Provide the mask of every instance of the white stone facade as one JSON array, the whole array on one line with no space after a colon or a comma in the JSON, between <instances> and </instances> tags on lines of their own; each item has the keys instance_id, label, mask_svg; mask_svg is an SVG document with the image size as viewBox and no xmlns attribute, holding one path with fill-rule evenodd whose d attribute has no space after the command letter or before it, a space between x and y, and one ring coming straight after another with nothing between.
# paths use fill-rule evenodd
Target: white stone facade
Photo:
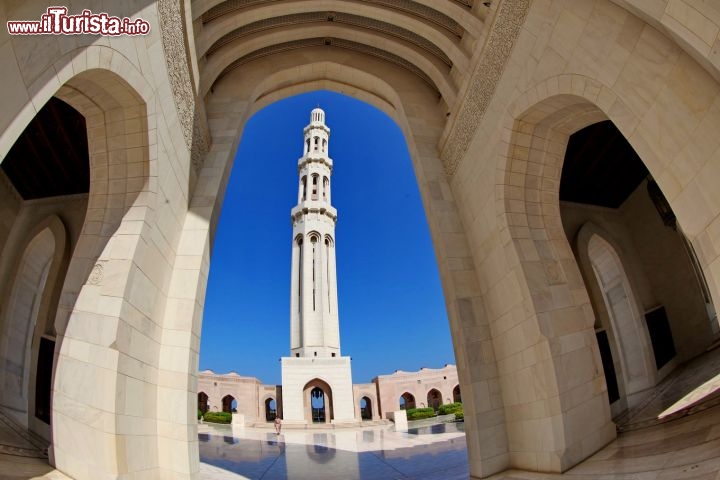
<instances>
[{"instance_id":1,"label":"white stone facade","mask_svg":"<svg viewBox=\"0 0 720 480\"><path fill-rule=\"evenodd\" d=\"M349 384L349 357L334 358L301 358L282 366L282 385L268 385L253 377L241 376L235 373L219 374L209 371L200 372L198 387L198 408L204 402L202 410L213 411L230 411L222 400L229 396L237 402L236 413L243 415L245 425L259 425L272 421L276 412L289 425L306 425L313 422L309 414L307 383L309 372L317 374L317 378L331 386L334 424L355 423L367 420L377 421L390 418L389 413L403 408L432 406L433 390L438 392L436 406L462 400L456 366L449 364L440 369L424 368L416 372L397 371L391 374L380 375L367 384ZM412 395L415 405L401 405L400 398L408 394ZM270 411L268 403L271 399L275 401L275 412ZM295 401L287 401L288 394ZM283 362L291 358L285 357Z\"/></svg>"},{"instance_id":2,"label":"white stone facade","mask_svg":"<svg viewBox=\"0 0 720 480\"><path fill-rule=\"evenodd\" d=\"M333 163L329 155L329 140L330 130L325 123L325 112L317 108L311 111L310 122L304 129L303 155L298 162L299 179L298 203L291 211L293 230L291 282L291 357L282 357L283 419L290 423L311 423L310 391L317 387L324 392L325 422L356 422L353 398L350 357L341 357L340 348L335 249L335 225L338 214L331 204L331 176Z\"/></svg>"},{"instance_id":3,"label":"white stone facade","mask_svg":"<svg viewBox=\"0 0 720 480\"><path fill-rule=\"evenodd\" d=\"M603 290L574 253L558 197L565 151L571 134L597 121L610 120L630 143L666 197L702 271L713 304L720 298L720 59L720 17L715 3L689 0L579 0L407 1L401 9L392 2L310 0L301 2L143 1L101 3L109 15L145 19L152 27L145 36L9 35L6 20L39 20L47 1L0 2L0 157L4 164L12 147L52 97L67 103L86 119L90 187L80 202L67 198L23 199L12 182L3 182L0 206L0 372L15 394L6 407L28 408L37 382L35 339L52 341L51 422L33 426L33 411L22 411L30 428L52 438L52 463L71 478L175 479L198 478L198 449L196 419L199 344L212 241L233 160L247 119L265 105L301 92L328 89L354 96L388 113L405 135L435 248L463 392L470 474L478 479L510 468L563 473L616 437L595 330L596 320L607 330L614 326L600 306ZM638 312L662 297L682 307L641 256L619 251ZM692 307L691 324L670 319L680 361L702 352L716 338L717 326ZM651 384L663 376L643 355L643 370L626 371L625 400L630 404L641 380ZM630 229L618 241L639 251L656 236L638 236ZM644 320L635 318L635 345L647 346ZM27 279L39 305L12 292ZM96 4L81 1L67 5L77 13ZM11 297L22 316L7 312Z\"/></svg>"}]
</instances>

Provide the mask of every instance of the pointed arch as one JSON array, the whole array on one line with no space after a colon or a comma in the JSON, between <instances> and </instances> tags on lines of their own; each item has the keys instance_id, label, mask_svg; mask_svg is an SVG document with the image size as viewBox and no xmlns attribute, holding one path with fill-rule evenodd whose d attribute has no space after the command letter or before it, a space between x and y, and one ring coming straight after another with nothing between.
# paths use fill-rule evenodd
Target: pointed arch
<instances>
[{"instance_id":1,"label":"pointed arch","mask_svg":"<svg viewBox=\"0 0 720 480\"><path fill-rule=\"evenodd\" d=\"M405 410L409 409L416 408L416 404L414 395L409 392L404 392L399 398L399 407L401 410Z\"/></svg>"},{"instance_id":2,"label":"pointed arch","mask_svg":"<svg viewBox=\"0 0 720 480\"><path fill-rule=\"evenodd\" d=\"M305 417L308 423L330 423L334 418L333 394L330 384L320 378L316 378L306 383L303 389L303 397L304 401Z\"/></svg>"}]
</instances>

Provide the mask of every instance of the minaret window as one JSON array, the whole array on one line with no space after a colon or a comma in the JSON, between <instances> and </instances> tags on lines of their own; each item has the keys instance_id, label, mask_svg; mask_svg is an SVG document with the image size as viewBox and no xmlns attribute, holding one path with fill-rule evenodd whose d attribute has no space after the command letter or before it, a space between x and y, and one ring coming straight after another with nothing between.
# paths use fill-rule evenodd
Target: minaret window
<instances>
[{"instance_id":1,"label":"minaret window","mask_svg":"<svg viewBox=\"0 0 720 480\"><path fill-rule=\"evenodd\" d=\"M313 200L317 200L318 198L318 175L313 175L312 178L312 195L311 199Z\"/></svg>"},{"instance_id":2,"label":"minaret window","mask_svg":"<svg viewBox=\"0 0 720 480\"><path fill-rule=\"evenodd\" d=\"M310 149L310 138L307 138L305 143L306 145L305 154L309 153Z\"/></svg>"},{"instance_id":3,"label":"minaret window","mask_svg":"<svg viewBox=\"0 0 720 480\"><path fill-rule=\"evenodd\" d=\"M310 238L312 245L312 285L313 311L317 310L316 309L316 275L317 253L317 242L318 238L314 235Z\"/></svg>"},{"instance_id":4,"label":"minaret window","mask_svg":"<svg viewBox=\"0 0 720 480\"><path fill-rule=\"evenodd\" d=\"M298 251L298 255L299 259L297 271L298 279L298 312L302 312L302 301L303 283L302 279L303 265L303 245L302 236L297 238Z\"/></svg>"},{"instance_id":5,"label":"minaret window","mask_svg":"<svg viewBox=\"0 0 720 480\"><path fill-rule=\"evenodd\" d=\"M330 279L330 241L329 237L325 237L325 258L326 274L327 288L326 286L327 300L328 312L332 314L331 310Z\"/></svg>"},{"instance_id":6,"label":"minaret window","mask_svg":"<svg viewBox=\"0 0 720 480\"><path fill-rule=\"evenodd\" d=\"M322 196L324 200L327 200L327 195L329 188L329 180L327 177L323 177L323 183Z\"/></svg>"},{"instance_id":7,"label":"minaret window","mask_svg":"<svg viewBox=\"0 0 720 480\"><path fill-rule=\"evenodd\" d=\"M314 137L314 151L318 151L319 149L319 142L320 138L318 137Z\"/></svg>"},{"instance_id":8,"label":"minaret window","mask_svg":"<svg viewBox=\"0 0 720 480\"><path fill-rule=\"evenodd\" d=\"M306 176L303 176L301 180L300 189L300 197L299 201L305 201L306 198L307 178Z\"/></svg>"},{"instance_id":9,"label":"minaret window","mask_svg":"<svg viewBox=\"0 0 720 480\"><path fill-rule=\"evenodd\" d=\"M323 139L322 144L322 152L326 152L327 146L327 140Z\"/></svg>"}]
</instances>

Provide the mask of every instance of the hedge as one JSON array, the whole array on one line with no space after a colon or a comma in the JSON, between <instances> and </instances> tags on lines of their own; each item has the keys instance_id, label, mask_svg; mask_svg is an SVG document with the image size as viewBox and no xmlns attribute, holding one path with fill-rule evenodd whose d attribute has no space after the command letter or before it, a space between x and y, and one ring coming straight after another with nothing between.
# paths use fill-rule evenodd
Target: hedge
<instances>
[{"instance_id":1,"label":"hedge","mask_svg":"<svg viewBox=\"0 0 720 480\"><path fill-rule=\"evenodd\" d=\"M464 413L461 409L461 411L455 412L455 420L458 421L464 420Z\"/></svg>"},{"instance_id":2,"label":"hedge","mask_svg":"<svg viewBox=\"0 0 720 480\"><path fill-rule=\"evenodd\" d=\"M458 411L462 411L462 403L458 402L446 404L439 406L438 411L438 415L445 415L455 413Z\"/></svg>"},{"instance_id":3,"label":"hedge","mask_svg":"<svg viewBox=\"0 0 720 480\"><path fill-rule=\"evenodd\" d=\"M407 410L406 409L407 419L410 420L415 420L428 418L436 416L436 414L433 408L412 408Z\"/></svg>"},{"instance_id":4,"label":"hedge","mask_svg":"<svg viewBox=\"0 0 720 480\"><path fill-rule=\"evenodd\" d=\"M204 415L204 421L209 422L224 424L228 424L232 422L232 414L228 412L206 412Z\"/></svg>"}]
</instances>

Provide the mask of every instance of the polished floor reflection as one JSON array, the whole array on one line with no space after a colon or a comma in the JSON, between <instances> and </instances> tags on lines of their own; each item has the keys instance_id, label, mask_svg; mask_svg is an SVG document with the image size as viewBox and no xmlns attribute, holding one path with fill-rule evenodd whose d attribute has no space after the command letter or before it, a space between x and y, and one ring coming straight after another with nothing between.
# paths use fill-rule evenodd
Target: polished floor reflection
<instances>
[{"instance_id":1,"label":"polished floor reflection","mask_svg":"<svg viewBox=\"0 0 720 480\"><path fill-rule=\"evenodd\" d=\"M284 430L282 436L275 435L270 425L267 429L233 429L228 426L200 425L201 480L284 479L292 480L361 479L463 480L469 477L464 433L453 424L425 427L399 434L386 427L378 426L359 429L309 430ZM499 480L720 480L720 349L716 349L681 367L658 386L648 398L617 421L621 432L614 442L563 475L508 471L490 478ZM0 480L42 478L49 480L68 479L48 465L42 446L12 418L0 410ZM673 412L663 419L657 417L671 407Z\"/></svg>"},{"instance_id":2,"label":"polished floor reflection","mask_svg":"<svg viewBox=\"0 0 720 480\"><path fill-rule=\"evenodd\" d=\"M413 433L396 433L386 426L356 429L316 430L286 430L279 436L267 430L246 428L233 430L229 427L212 426L199 436L201 461L215 469L203 467L203 478L239 478L273 480L298 479L434 479L466 479L468 470L466 447L464 433L453 424L446 426L420 429ZM227 477L217 468L239 475Z\"/></svg>"},{"instance_id":3,"label":"polished floor reflection","mask_svg":"<svg viewBox=\"0 0 720 480\"><path fill-rule=\"evenodd\" d=\"M359 430L297 431L288 430L278 437L269 430L239 429L234 432L228 427L204 427L200 437L201 477L206 480L273 479L303 480L308 479L375 479L456 480L469 478L464 434L452 425L437 425L401 433L379 427ZM617 420L620 433L616 440L588 459L562 475L535 473L511 470L490 478L497 480L720 480L720 347L680 367L654 389L647 399ZM669 414L659 419L664 412Z\"/></svg>"}]
</instances>

